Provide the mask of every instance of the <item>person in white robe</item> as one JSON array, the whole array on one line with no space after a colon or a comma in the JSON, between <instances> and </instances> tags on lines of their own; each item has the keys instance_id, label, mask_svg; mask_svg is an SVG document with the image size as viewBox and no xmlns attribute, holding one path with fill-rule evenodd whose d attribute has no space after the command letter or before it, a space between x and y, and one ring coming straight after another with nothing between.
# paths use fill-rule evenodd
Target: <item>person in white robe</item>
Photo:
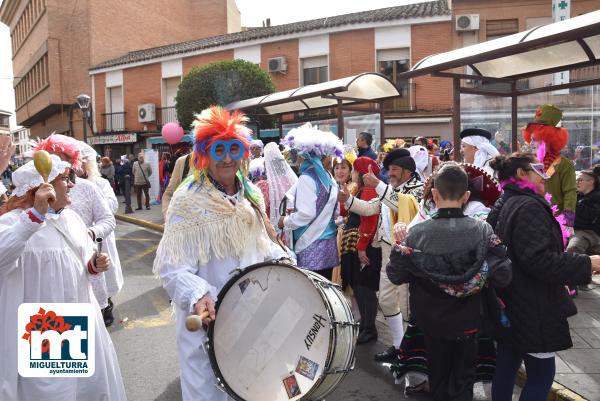
<instances>
[{"instance_id":1,"label":"person in white robe","mask_svg":"<svg viewBox=\"0 0 600 401\"><path fill-rule=\"evenodd\" d=\"M117 248L114 230L103 238L103 243L108 254L111 260L111 269L100 276L100 278L93 288L100 287L101 294L106 292L107 298L107 305L103 310L103 315L106 327L108 327L113 324L114 320L113 311L114 304L111 298L117 295L123 287L124 280L119 256ZM113 215L118 211L118 201L112 187L107 179L101 177L96 161L97 153L92 147L80 141L78 143L82 157L82 173L79 178L84 178L94 183L106 202L110 210Z\"/></svg>"},{"instance_id":2,"label":"person in white robe","mask_svg":"<svg viewBox=\"0 0 600 401\"><path fill-rule=\"evenodd\" d=\"M116 226L115 218L101 192L93 182L77 177L73 188L70 193L71 203L69 207L80 216L88 228L88 232L94 241L98 238L106 239L113 232ZM82 158L78 141L73 138L58 134L53 134L45 139L33 144L33 151L44 150L61 158L61 159L70 163L77 174L82 175ZM90 279L97 300L102 310L108 307L108 290L103 276L99 275Z\"/></svg>"},{"instance_id":3,"label":"person in white robe","mask_svg":"<svg viewBox=\"0 0 600 401\"><path fill-rule=\"evenodd\" d=\"M491 133L486 130L478 128L467 128L460 133L461 143L461 151L463 154L464 163L469 163L481 168L492 177L495 177L495 172L490 165L491 160L500 154L494 145L490 142L491 138Z\"/></svg>"},{"instance_id":4,"label":"person in white robe","mask_svg":"<svg viewBox=\"0 0 600 401\"><path fill-rule=\"evenodd\" d=\"M247 165L249 158L249 130L243 124L243 114L231 113L218 107L212 107L197 115L194 127L195 139L191 174L176 190L167 211L164 234L156 254L153 270L160 278L164 288L175 305L177 346L181 373L181 386L184 401L224 401L232 399L218 386L205 346L208 337L203 329L192 333L185 329L185 320L191 314L202 315L205 311L211 314L204 320L207 324L216 318L214 306L219 292L236 269L243 269L253 264L271 259L287 258L288 254L272 240L275 234L264 211L264 202L259 189L247 180L247 171L242 171L242 166Z\"/></svg>"},{"instance_id":5,"label":"person in white robe","mask_svg":"<svg viewBox=\"0 0 600 401\"><path fill-rule=\"evenodd\" d=\"M294 210L288 215L279 219L278 225L280 229L292 230L293 249L297 256L299 267L313 271L331 280L333 269L340 264L337 246L337 229L336 220L339 215L338 186L331 174L333 157L343 157L343 143L334 133L322 131L308 123L299 127L291 130L282 141L283 145L296 152L302 160L300 167L300 176L295 186L290 189L286 195L289 199L287 207Z\"/></svg>"},{"instance_id":6,"label":"person in white robe","mask_svg":"<svg viewBox=\"0 0 600 401\"><path fill-rule=\"evenodd\" d=\"M115 349L103 322L100 310L90 286L89 277L109 268L110 263L107 254L95 254L95 246L87 232L87 227L76 213L66 207L69 202L69 191L72 187L68 174L69 163L62 161L56 156L52 156L52 170L49 176L49 184L44 184L32 161L19 168L13 175L13 181L16 187L7 204L0 209L0 300L0 320L11 323L0 325L0 347L2 354L0 361L0 401L28 401L33 400L56 401L125 401L126 396ZM67 303L91 303L96 311L95 326L96 337L95 344L96 361L95 372L90 378L27 378L19 376L17 366L18 335L17 330L17 312L20 304L36 302Z\"/></svg>"}]
</instances>

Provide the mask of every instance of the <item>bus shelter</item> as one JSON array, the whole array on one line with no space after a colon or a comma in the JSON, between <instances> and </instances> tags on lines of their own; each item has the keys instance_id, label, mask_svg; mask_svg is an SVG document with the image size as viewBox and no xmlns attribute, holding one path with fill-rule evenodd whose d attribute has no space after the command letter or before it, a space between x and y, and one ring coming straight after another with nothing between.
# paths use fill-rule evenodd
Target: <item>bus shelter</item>
<instances>
[{"instance_id":1,"label":"bus shelter","mask_svg":"<svg viewBox=\"0 0 600 401\"><path fill-rule=\"evenodd\" d=\"M510 99L511 139L512 150L517 150L518 132L518 102L520 97L545 92L551 92L569 96L569 89L596 85L600 84L600 17L600 11L593 12L562 21L535 27L526 31L439 54L430 55L417 62L410 70L400 75L401 79L409 80L416 77L429 75L451 79L453 83L453 137L455 145L460 143L461 119L461 94L469 94L490 97L504 97ZM530 88L530 83L540 76L550 76L550 82L546 81L539 87ZM592 114L596 110L592 106ZM570 76L575 79L564 78Z\"/></svg>"},{"instance_id":2,"label":"bus shelter","mask_svg":"<svg viewBox=\"0 0 600 401\"><path fill-rule=\"evenodd\" d=\"M357 122L352 120L361 120L366 123L361 126L371 125L372 128L363 128L363 130L379 133L374 139L381 143L384 139L384 128L383 101L400 96L400 92L394 83L382 74L371 72L279 92L231 103L225 107L230 110L242 110L251 117L272 116L278 119L279 124L279 137L284 135L284 125L289 128L308 121L332 121L331 130L347 143L352 143L356 133L355 129L348 129L347 124ZM375 120L376 126L372 127Z\"/></svg>"}]
</instances>

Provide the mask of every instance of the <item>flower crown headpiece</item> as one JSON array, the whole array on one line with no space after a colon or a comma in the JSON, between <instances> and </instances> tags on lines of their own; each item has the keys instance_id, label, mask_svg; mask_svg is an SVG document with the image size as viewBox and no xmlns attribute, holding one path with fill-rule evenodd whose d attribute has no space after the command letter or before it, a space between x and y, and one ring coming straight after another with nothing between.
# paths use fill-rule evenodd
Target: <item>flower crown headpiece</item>
<instances>
[{"instance_id":1,"label":"flower crown headpiece","mask_svg":"<svg viewBox=\"0 0 600 401\"><path fill-rule=\"evenodd\" d=\"M336 135L329 131L322 131L308 122L300 127L292 129L281 141L283 145L297 151L300 155L321 157L330 156L341 158L344 156L343 143Z\"/></svg>"},{"instance_id":2,"label":"flower crown headpiece","mask_svg":"<svg viewBox=\"0 0 600 401\"><path fill-rule=\"evenodd\" d=\"M249 175L248 175L251 180L254 180L260 177L262 177L266 175L266 171L265 167L264 158L260 157L261 158L257 158L250 161L249 170Z\"/></svg>"}]
</instances>

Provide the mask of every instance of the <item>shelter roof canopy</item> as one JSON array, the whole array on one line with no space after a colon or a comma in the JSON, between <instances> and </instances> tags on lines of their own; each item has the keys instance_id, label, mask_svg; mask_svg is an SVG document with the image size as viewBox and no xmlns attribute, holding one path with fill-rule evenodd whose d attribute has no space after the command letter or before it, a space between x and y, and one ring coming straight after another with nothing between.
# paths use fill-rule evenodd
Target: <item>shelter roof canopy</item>
<instances>
[{"instance_id":1,"label":"shelter roof canopy","mask_svg":"<svg viewBox=\"0 0 600 401\"><path fill-rule=\"evenodd\" d=\"M428 56L415 64L411 70L402 74L401 78L409 78L466 66L470 66L476 75L493 78L515 78L558 69L566 70L585 63L600 63L600 10L555 23L535 27L526 31L443 53Z\"/></svg>"},{"instance_id":2,"label":"shelter roof canopy","mask_svg":"<svg viewBox=\"0 0 600 401\"><path fill-rule=\"evenodd\" d=\"M264 108L267 113L273 115L333 106L337 105L339 100L346 104L374 101L400 96L399 90L393 82L383 75L371 72L298 88L230 103L225 107L231 110L237 109L244 110L258 108Z\"/></svg>"}]
</instances>

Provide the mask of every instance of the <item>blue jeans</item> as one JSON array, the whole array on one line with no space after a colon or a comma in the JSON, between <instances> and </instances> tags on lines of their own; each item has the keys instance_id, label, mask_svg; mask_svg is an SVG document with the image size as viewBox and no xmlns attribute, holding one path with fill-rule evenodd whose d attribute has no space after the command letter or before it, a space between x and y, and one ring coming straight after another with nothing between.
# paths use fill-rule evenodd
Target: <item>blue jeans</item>
<instances>
[{"instance_id":1,"label":"blue jeans","mask_svg":"<svg viewBox=\"0 0 600 401\"><path fill-rule=\"evenodd\" d=\"M519 401L546 401L554 379L555 373L555 358L537 358L527 354L522 354L515 351L502 343L498 343L496 368L492 384L492 401L511 401L517 372L523 361L524 361L527 374L527 380L521 392Z\"/></svg>"}]
</instances>

